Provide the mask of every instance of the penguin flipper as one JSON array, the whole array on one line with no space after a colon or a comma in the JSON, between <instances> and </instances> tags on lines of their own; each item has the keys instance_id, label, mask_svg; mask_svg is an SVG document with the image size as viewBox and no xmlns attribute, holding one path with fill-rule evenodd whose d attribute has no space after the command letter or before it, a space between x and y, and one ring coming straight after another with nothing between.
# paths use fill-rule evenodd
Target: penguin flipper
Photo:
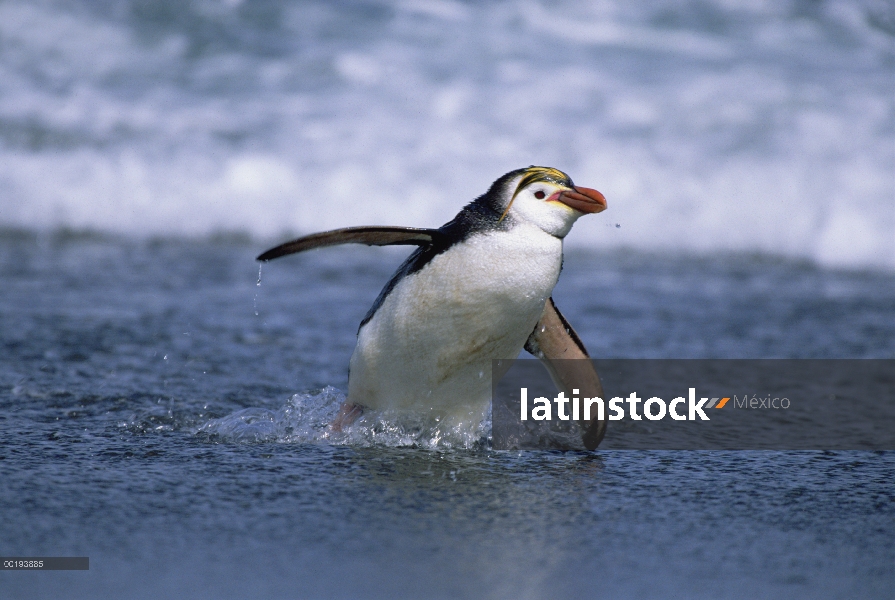
<instances>
[{"instance_id":1,"label":"penguin flipper","mask_svg":"<svg viewBox=\"0 0 895 600\"><path fill-rule=\"evenodd\" d=\"M257 257L258 261L267 261L284 256L316 248L352 243L380 246L397 245L412 245L423 246L431 244L445 235L436 229L430 229L384 226L370 226L345 228L307 235L285 243L268 250Z\"/></svg>"},{"instance_id":2,"label":"penguin flipper","mask_svg":"<svg viewBox=\"0 0 895 600\"><path fill-rule=\"evenodd\" d=\"M541 318L524 346L525 350L541 360L559 390L571 396L573 388L579 390L578 397L603 397L603 389L598 375L582 342L572 327L559 311L550 297L545 305ZM605 435L606 421L594 418L589 422L582 422L582 440L586 449L592 450L597 447Z\"/></svg>"}]
</instances>

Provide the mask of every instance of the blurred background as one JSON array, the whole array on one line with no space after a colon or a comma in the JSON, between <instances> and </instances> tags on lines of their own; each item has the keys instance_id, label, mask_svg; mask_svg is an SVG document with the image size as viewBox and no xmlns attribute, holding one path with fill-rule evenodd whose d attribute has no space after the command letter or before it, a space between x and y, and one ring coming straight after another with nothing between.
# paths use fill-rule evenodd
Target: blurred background
<instances>
[{"instance_id":1,"label":"blurred background","mask_svg":"<svg viewBox=\"0 0 895 600\"><path fill-rule=\"evenodd\" d=\"M610 211L581 222L569 237L570 246L711 254L728 251L806 259L824 266L895 271L895 3L884 0L622 0L549 2L194 0L7 0L0 3L0 228L38 231L87 230L141 237L240 234L263 239L363 223L438 227L503 173L528 164L553 165L608 196Z\"/></svg>"},{"instance_id":2,"label":"blurred background","mask_svg":"<svg viewBox=\"0 0 895 600\"><path fill-rule=\"evenodd\" d=\"M580 220L568 237L565 268L553 297L597 358L894 358L895 347L895 2L879 0L572 0L568 1L0 0L0 520L0 547L9 556L90 556L91 571L3 577L7 598L396 598L638 597L643 598L891 598L895 582L895 452L490 452L486 435L458 439L434 430L360 421L349 446L326 438L325 429L343 396L358 323L408 249L347 247L300 255L264 267L264 285L255 255L292 235L364 223L438 227L507 171L532 164L555 166L608 196L609 211Z\"/></svg>"}]
</instances>

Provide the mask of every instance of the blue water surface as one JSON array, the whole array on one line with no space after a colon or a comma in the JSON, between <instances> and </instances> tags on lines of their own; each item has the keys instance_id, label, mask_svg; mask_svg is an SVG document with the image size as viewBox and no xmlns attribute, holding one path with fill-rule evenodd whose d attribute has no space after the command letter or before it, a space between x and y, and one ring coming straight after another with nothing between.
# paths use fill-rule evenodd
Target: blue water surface
<instances>
[{"instance_id":1,"label":"blue water surface","mask_svg":"<svg viewBox=\"0 0 895 600\"><path fill-rule=\"evenodd\" d=\"M105 237L47 236L7 233L0 247L0 269L5 286L0 321L5 358L0 366L0 528L3 555L90 556L88 572L4 572L3 587L11 597L154 598L166 594L213 598L497 597L887 598L892 586L895 454L891 452L667 451L507 452L424 443L382 431L355 444L337 444L290 427L321 417L344 388L357 323L404 252L360 247L315 252L266 265L259 287L254 244L236 240L136 242ZM869 272L837 272L761 256L731 256L714 259L572 252L554 296L595 356L755 357L892 357L895 278Z\"/></svg>"}]
</instances>

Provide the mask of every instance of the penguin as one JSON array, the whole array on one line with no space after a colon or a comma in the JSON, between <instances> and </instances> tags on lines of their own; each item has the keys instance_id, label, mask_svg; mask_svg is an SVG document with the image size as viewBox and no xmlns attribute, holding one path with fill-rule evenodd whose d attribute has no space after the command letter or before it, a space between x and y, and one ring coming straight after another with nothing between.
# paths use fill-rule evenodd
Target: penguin
<instances>
[{"instance_id":1,"label":"penguin","mask_svg":"<svg viewBox=\"0 0 895 600\"><path fill-rule=\"evenodd\" d=\"M388 281L359 325L355 349L350 360L347 399L331 426L335 432L349 426L367 410L392 411L435 417L442 426L474 428L482 421L490 405L492 359L516 359L523 348L543 362L559 390L603 397L599 378L590 360L555 361L568 358L589 359L585 346L553 302L552 293L562 269L563 240L578 218L606 210L606 199L599 191L575 185L569 176L556 168L532 166L509 172L496 180L486 192L465 206L451 221L436 229L378 226L345 228L305 236L270 249L256 258L263 262L311 249L349 243L383 246L400 245L417 246ZM581 445L592 451L603 439L606 423L596 419L581 426Z\"/></svg>"}]
</instances>

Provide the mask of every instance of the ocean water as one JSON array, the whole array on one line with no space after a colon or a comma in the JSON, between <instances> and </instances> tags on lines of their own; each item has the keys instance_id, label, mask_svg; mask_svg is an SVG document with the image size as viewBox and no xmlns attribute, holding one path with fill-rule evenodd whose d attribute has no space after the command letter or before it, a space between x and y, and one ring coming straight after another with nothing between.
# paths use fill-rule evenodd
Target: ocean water
<instances>
[{"instance_id":1,"label":"ocean water","mask_svg":"<svg viewBox=\"0 0 895 600\"><path fill-rule=\"evenodd\" d=\"M358 423L347 436L333 437L324 431L347 387L347 366L358 322L406 250L352 247L312 252L266 265L258 286L257 246L247 241L134 240L96 237L18 236L0 238L0 323L4 359L0 364L0 545L5 555L90 556L90 572L1 572L4 597L151 598L172 594L206 598L577 597L801 598L888 597L895 582L895 452L650 451L497 452L475 435L464 439L372 420ZM679 258L586 250L569 253L555 299L596 357L892 357L895 351L895 277L886 273L838 271L765 257Z\"/></svg>"},{"instance_id":2,"label":"ocean water","mask_svg":"<svg viewBox=\"0 0 895 600\"><path fill-rule=\"evenodd\" d=\"M358 323L407 250L357 247L333 248L258 266L253 256L290 235L359 224L439 226L503 172L529 164L550 164L606 194L610 210L581 220L571 232L555 299L595 358L893 358L895 346L895 9L889 1L487 2L39 1L0 2L0 555L90 556L89 572L0 572L1 597L389 598L394 597L887 598L895 583L895 452L686 451L498 452L489 448L487 421L473 436L456 436L370 418L340 437L324 429L343 396Z\"/></svg>"}]
</instances>

